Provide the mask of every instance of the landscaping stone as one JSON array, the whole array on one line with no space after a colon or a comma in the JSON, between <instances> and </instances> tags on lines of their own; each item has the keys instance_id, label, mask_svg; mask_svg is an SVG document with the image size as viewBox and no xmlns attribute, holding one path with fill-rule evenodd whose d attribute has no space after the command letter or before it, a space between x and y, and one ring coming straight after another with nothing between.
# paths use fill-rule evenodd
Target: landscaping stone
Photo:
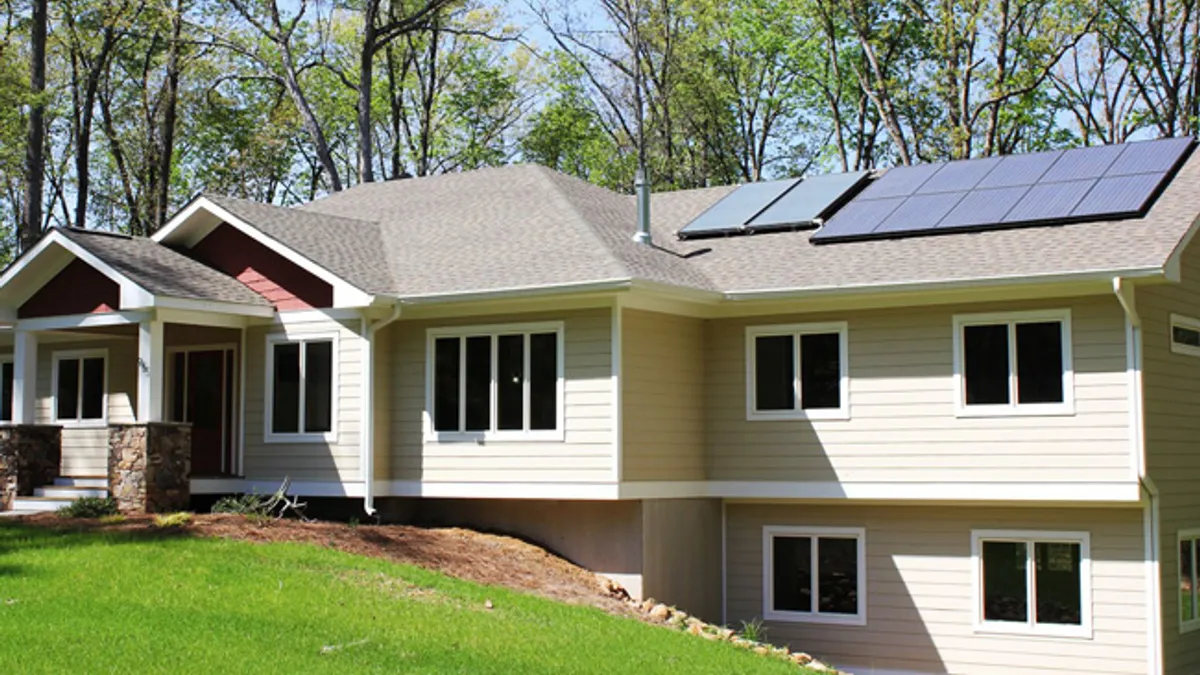
<instances>
[{"instance_id":1,"label":"landscaping stone","mask_svg":"<svg viewBox=\"0 0 1200 675\"><path fill-rule=\"evenodd\" d=\"M60 471L61 455L61 427L48 425L0 425L0 511L9 510L15 497L32 495L35 488L51 484Z\"/></svg>"},{"instance_id":2,"label":"landscaping stone","mask_svg":"<svg viewBox=\"0 0 1200 675\"><path fill-rule=\"evenodd\" d=\"M171 423L149 423L145 424L114 424L109 427L108 481L110 494L122 512L133 513L159 513L186 510L190 500L191 427L187 424Z\"/></svg>"}]
</instances>

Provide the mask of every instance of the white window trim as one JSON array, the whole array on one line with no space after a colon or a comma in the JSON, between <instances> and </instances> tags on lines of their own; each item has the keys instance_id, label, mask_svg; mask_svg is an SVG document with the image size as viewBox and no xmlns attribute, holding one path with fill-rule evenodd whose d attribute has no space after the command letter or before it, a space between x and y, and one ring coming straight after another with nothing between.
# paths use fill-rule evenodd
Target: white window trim
<instances>
[{"instance_id":1,"label":"white window trim","mask_svg":"<svg viewBox=\"0 0 1200 675\"><path fill-rule=\"evenodd\" d=\"M1200 604L1194 604L1197 616L1191 620L1186 621L1182 620L1182 607L1179 608L1178 616L1179 630L1180 634L1188 633L1200 630ZM1200 528L1178 530L1177 534L1175 555L1178 556L1179 547L1182 542L1200 539ZM1200 563L1193 552L1192 560L1193 574L1194 579L1200 580ZM1200 589L1193 584L1193 603L1200 603ZM1182 583L1182 577L1178 569L1179 565L1177 560L1177 577Z\"/></svg>"},{"instance_id":2,"label":"white window trim","mask_svg":"<svg viewBox=\"0 0 1200 675\"><path fill-rule=\"evenodd\" d=\"M746 328L744 345L746 377L746 416L748 421L795 420L848 420L850 416L849 401L848 322L826 322L820 323L751 326ZM805 335L834 333L838 334L840 376L839 389L840 399L838 408L801 409L800 337ZM794 364L795 376L793 384L796 409L761 411L756 408L756 338L769 336L795 336Z\"/></svg>"},{"instance_id":3,"label":"white window trim","mask_svg":"<svg viewBox=\"0 0 1200 675\"><path fill-rule=\"evenodd\" d=\"M340 336L338 332L314 332L297 334L277 333L267 335L265 359L264 442L269 443L335 443L338 437L338 423L340 404L339 392L340 354L339 342ZM300 417L300 429L303 429L305 396L304 375L305 343L332 341L331 396L331 427L329 432L306 433L302 431L286 433L277 433L272 430L273 411L274 347L279 344L301 344L301 381L299 401Z\"/></svg>"},{"instance_id":4,"label":"white window trim","mask_svg":"<svg viewBox=\"0 0 1200 675\"><path fill-rule=\"evenodd\" d=\"M532 441L561 442L565 440L565 329L563 321L464 326L431 328L427 330L426 349L426 398L423 416L424 442ZM496 359L496 336L552 332L557 335L556 369L557 373L556 396L556 428L552 430L497 430ZM492 336L490 431L435 431L433 416L436 378L435 339L452 337L465 338L474 336ZM528 381L526 377L525 415L529 415ZM528 371L530 359L526 357L525 362ZM526 339L526 352L528 357L529 343ZM465 381L465 373L460 373Z\"/></svg>"},{"instance_id":5,"label":"white window trim","mask_svg":"<svg viewBox=\"0 0 1200 675\"><path fill-rule=\"evenodd\" d=\"M1200 347L1182 344L1177 343L1174 338L1174 330L1176 326L1196 331L1200 331L1200 320L1186 316L1172 313L1170 316L1170 323L1168 331L1168 339L1170 343L1170 348L1173 353L1198 357L1200 357Z\"/></svg>"},{"instance_id":6,"label":"white window trim","mask_svg":"<svg viewBox=\"0 0 1200 675\"><path fill-rule=\"evenodd\" d=\"M972 577L974 610L973 615L974 633L985 634L1091 639L1093 635L1092 621L1093 607L1090 537L1089 532L1013 530L972 530ZM1032 559L1035 543L1068 543L1080 545L1081 622L1079 626L1036 623L1036 597L1035 572ZM1026 582L1027 598L1027 619L1026 623L991 621L984 620L984 602L982 545L984 541L1022 542L1027 546Z\"/></svg>"},{"instance_id":7,"label":"white window trim","mask_svg":"<svg viewBox=\"0 0 1200 675\"><path fill-rule=\"evenodd\" d=\"M0 367L4 364L12 364L13 368L14 384L10 395L15 395L15 361L13 355L2 355L0 358ZM1 415L4 408L4 403L2 393L2 389L0 389L0 413ZM11 419L7 421L0 419L0 424L13 424L14 420ZM10 406L10 407L15 414L15 406Z\"/></svg>"},{"instance_id":8,"label":"white window trim","mask_svg":"<svg viewBox=\"0 0 1200 675\"><path fill-rule=\"evenodd\" d=\"M50 411L53 424L68 428L84 429L89 428L104 428L108 427L109 407L108 397L109 375L109 366L108 349L71 350L57 351L52 354L51 392ZM99 419L58 419L58 380L60 362L98 357L103 359L103 376L101 410L103 416ZM82 365L81 363L79 385L77 395L77 414L82 415Z\"/></svg>"},{"instance_id":9,"label":"white window trim","mask_svg":"<svg viewBox=\"0 0 1200 675\"><path fill-rule=\"evenodd\" d=\"M763 527L763 545L762 549L763 563L763 617L767 620L787 622L833 624L855 626L865 626L867 622L866 593L867 585L866 556L866 528L785 526L767 525ZM814 539L812 575L813 590L812 597L815 604L818 600L817 585L820 580L815 558L819 545L815 540L821 537L854 538L857 542L857 614L850 615L822 613L814 606L814 612L778 611L773 608L774 590L773 563L773 540L777 537L806 537Z\"/></svg>"},{"instance_id":10,"label":"white window trim","mask_svg":"<svg viewBox=\"0 0 1200 675\"><path fill-rule=\"evenodd\" d=\"M954 315L953 320L953 368L955 417L1052 416L1069 416L1075 414L1074 375L1071 313L1069 309ZM1062 325L1063 401L1058 403L1021 404L1017 402L1016 338L1015 331L1016 324L1044 322L1057 321ZM1009 404L966 404L965 355L964 329L969 326L1007 324L1009 333Z\"/></svg>"}]
</instances>

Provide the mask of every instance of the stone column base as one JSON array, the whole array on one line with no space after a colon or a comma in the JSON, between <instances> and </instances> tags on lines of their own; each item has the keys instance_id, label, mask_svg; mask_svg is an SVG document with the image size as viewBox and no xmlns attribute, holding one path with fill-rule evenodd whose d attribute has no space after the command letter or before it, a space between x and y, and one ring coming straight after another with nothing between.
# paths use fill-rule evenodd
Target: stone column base
<instances>
[{"instance_id":1,"label":"stone column base","mask_svg":"<svg viewBox=\"0 0 1200 675\"><path fill-rule=\"evenodd\" d=\"M60 471L61 457L61 427L48 425L0 424L0 510L10 510L15 496L31 496L35 488L51 484Z\"/></svg>"},{"instance_id":2,"label":"stone column base","mask_svg":"<svg viewBox=\"0 0 1200 675\"><path fill-rule=\"evenodd\" d=\"M176 423L148 423L144 424L110 424L109 429L109 449L108 472L109 493L123 513L159 513L187 510L190 499L191 425Z\"/></svg>"}]
</instances>

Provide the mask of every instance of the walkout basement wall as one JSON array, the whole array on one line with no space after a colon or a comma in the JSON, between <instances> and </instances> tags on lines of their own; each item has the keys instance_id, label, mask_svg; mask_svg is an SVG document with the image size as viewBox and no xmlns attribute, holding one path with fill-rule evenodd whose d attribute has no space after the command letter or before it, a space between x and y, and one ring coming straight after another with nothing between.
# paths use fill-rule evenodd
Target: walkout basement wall
<instances>
[{"instance_id":1,"label":"walkout basement wall","mask_svg":"<svg viewBox=\"0 0 1200 675\"><path fill-rule=\"evenodd\" d=\"M1147 670L1147 617L1142 508L996 508L948 506L752 504L727 503L727 611L731 627L763 616L763 526L864 528L866 561L866 626L768 621L768 639L806 652L857 675L879 671L930 674L1015 675L1144 675ZM1086 531L1090 534L1093 632L1092 638L1038 637L979 633L974 629L975 591L973 587L972 530Z\"/></svg>"}]
</instances>

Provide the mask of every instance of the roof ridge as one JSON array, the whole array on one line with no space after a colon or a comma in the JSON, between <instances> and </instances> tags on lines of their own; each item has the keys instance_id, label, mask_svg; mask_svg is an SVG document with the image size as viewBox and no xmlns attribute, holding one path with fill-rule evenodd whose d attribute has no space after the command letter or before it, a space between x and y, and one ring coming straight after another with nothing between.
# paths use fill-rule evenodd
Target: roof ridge
<instances>
[{"instance_id":1,"label":"roof ridge","mask_svg":"<svg viewBox=\"0 0 1200 675\"><path fill-rule=\"evenodd\" d=\"M63 226L57 225L53 228L61 231L89 235L103 236L128 240L147 239L147 238L119 232L94 229L72 226Z\"/></svg>"}]
</instances>

